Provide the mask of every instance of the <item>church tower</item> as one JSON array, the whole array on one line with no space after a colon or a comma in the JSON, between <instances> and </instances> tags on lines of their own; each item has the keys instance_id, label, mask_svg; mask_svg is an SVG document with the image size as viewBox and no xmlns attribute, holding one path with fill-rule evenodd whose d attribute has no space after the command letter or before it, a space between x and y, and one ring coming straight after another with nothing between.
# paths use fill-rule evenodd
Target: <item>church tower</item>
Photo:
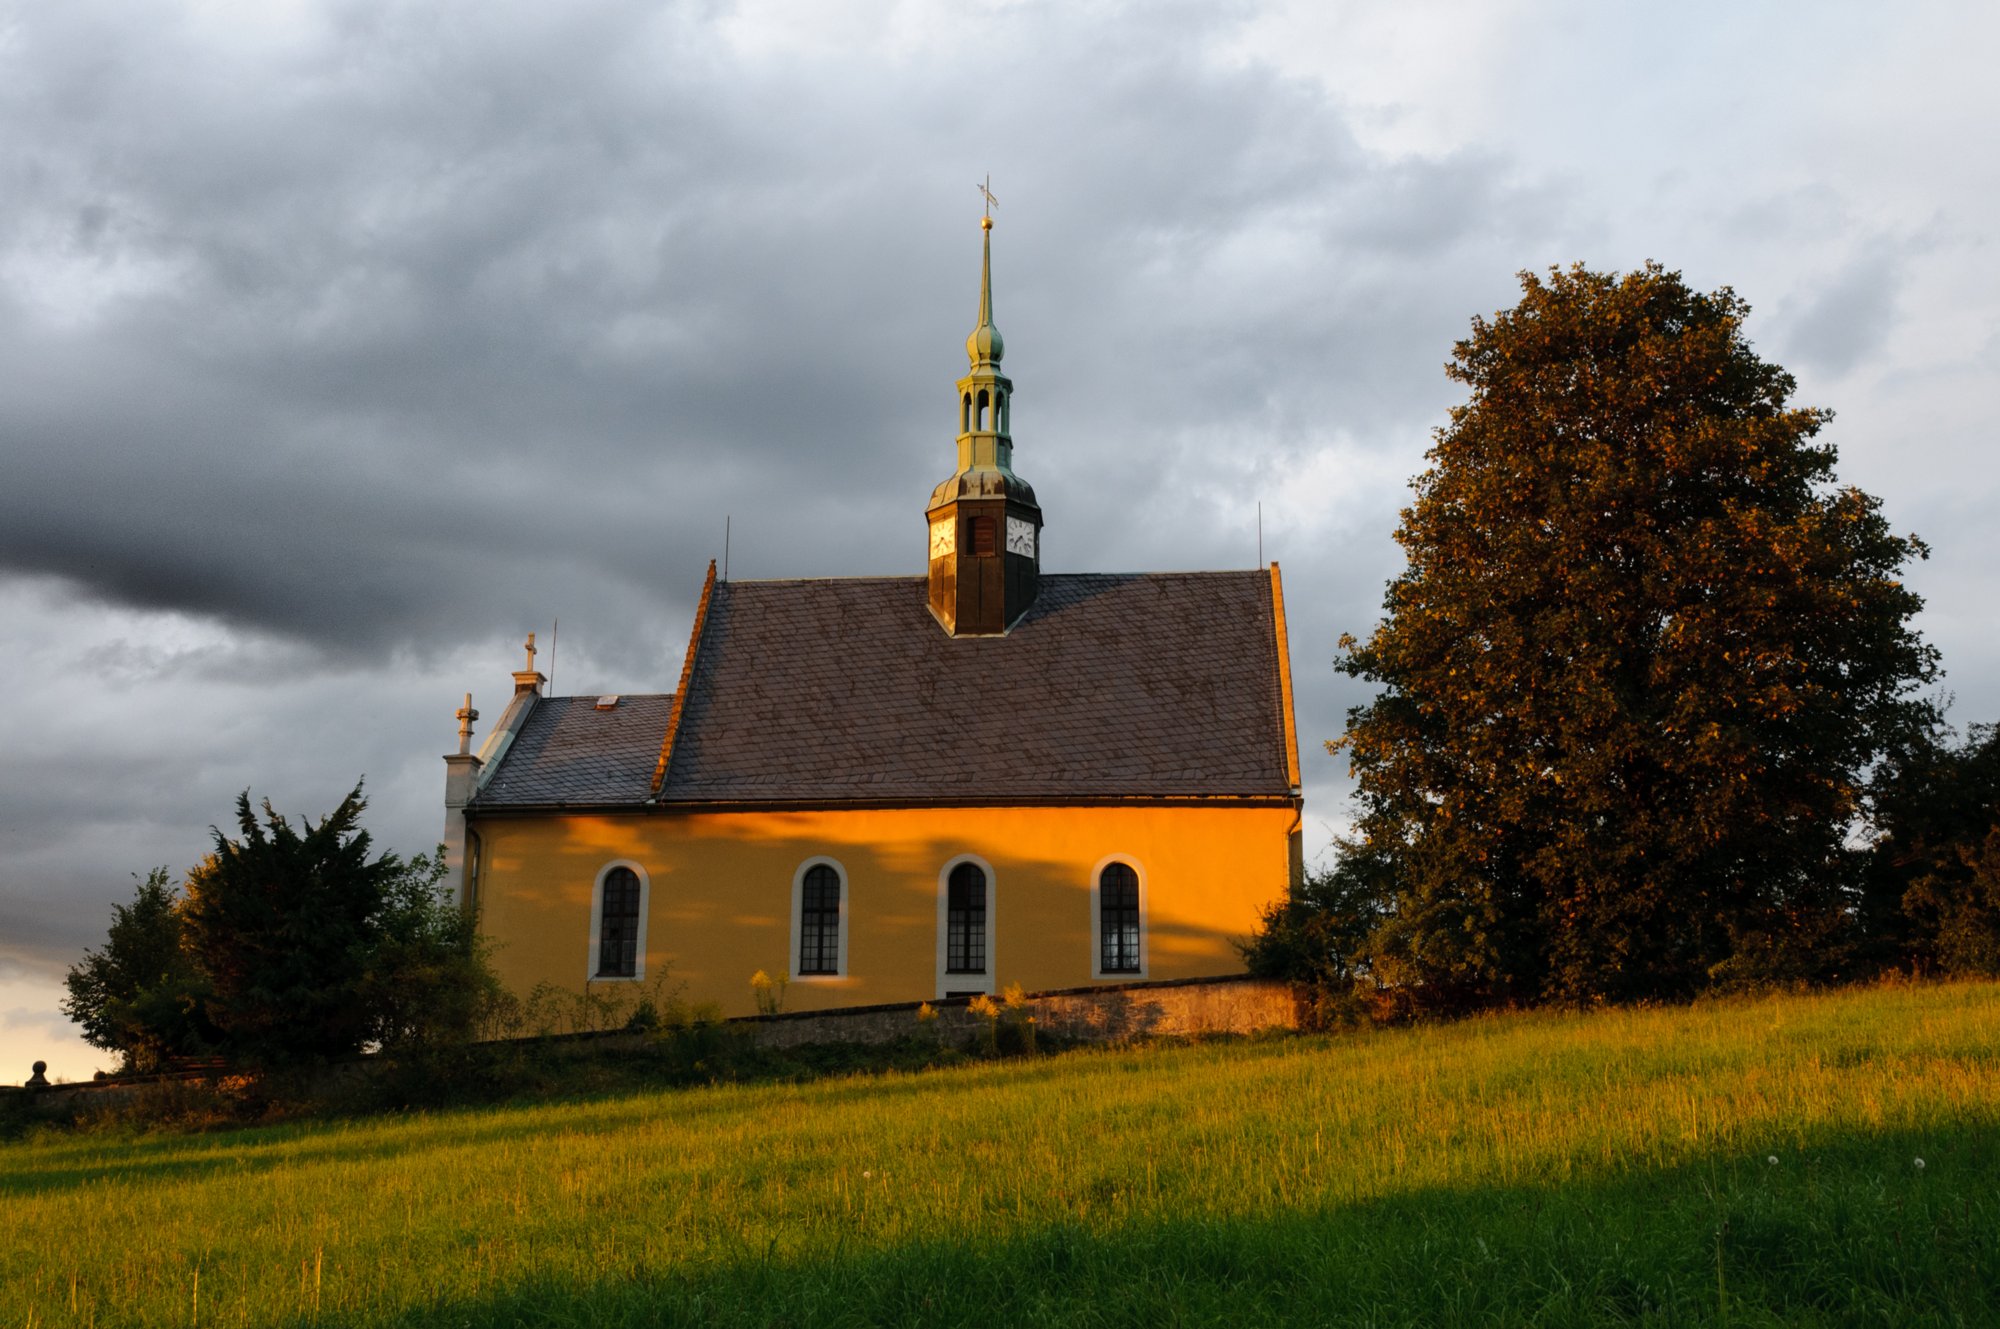
<instances>
[{"instance_id":1,"label":"church tower","mask_svg":"<svg viewBox=\"0 0 2000 1329\"><path fill-rule=\"evenodd\" d=\"M1013 383L1002 374L1003 340L992 318L991 273L991 215L982 218L984 248L978 323L965 344L971 369L958 383L957 471L934 489L927 508L929 543L929 601L933 614L953 637L1003 634L1032 604L1038 591L1041 515L1032 487L1012 471L1012 446L1009 428Z\"/></svg>"}]
</instances>

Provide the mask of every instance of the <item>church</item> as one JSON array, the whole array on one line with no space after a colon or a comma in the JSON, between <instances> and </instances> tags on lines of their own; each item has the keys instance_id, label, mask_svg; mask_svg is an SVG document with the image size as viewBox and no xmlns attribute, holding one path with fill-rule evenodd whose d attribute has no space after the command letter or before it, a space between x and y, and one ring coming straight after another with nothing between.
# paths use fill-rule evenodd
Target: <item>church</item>
<instances>
[{"instance_id":1,"label":"church","mask_svg":"<svg viewBox=\"0 0 2000 1329\"><path fill-rule=\"evenodd\" d=\"M512 991L668 981L690 1001L718 1003L729 1016L754 1013L753 973L787 980L786 1009L812 1010L991 993L1015 983L1032 992L1242 973L1239 944L1301 873L1302 804L1280 570L1072 575L1043 569L1043 517L1033 488L1014 468L1010 382L992 310L991 217L984 218L979 314L956 393L956 463L922 508L925 572L915 576L728 581L710 564L673 692L551 697L530 653L508 703L475 755L469 694L446 773L446 852L463 905L476 911L499 974Z\"/></svg>"}]
</instances>

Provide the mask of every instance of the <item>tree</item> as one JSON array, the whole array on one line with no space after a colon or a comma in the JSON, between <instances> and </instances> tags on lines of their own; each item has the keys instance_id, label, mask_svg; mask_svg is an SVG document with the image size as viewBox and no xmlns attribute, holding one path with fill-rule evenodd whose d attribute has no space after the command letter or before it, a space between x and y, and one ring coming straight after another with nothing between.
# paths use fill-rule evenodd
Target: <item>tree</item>
<instances>
[{"instance_id":1,"label":"tree","mask_svg":"<svg viewBox=\"0 0 2000 1329\"><path fill-rule=\"evenodd\" d=\"M509 999L489 965L485 940L479 934L476 915L455 905L443 883L446 868L441 856L417 855L389 882L366 967L357 984L356 999L370 1017L369 1038L385 1051L422 1050L472 1041L492 1022Z\"/></svg>"},{"instance_id":2,"label":"tree","mask_svg":"<svg viewBox=\"0 0 2000 1329\"><path fill-rule=\"evenodd\" d=\"M1473 326L1446 369L1470 394L1438 432L1397 533L1408 567L1387 587L1384 618L1364 644L1343 637L1341 670L1382 686L1338 740L1358 779L1359 822L1345 847L1384 862L1389 914L1369 944L1375 970L1441 1004L1677 996L1737 978L1826 976L1841 964L1852 905L1837 871L1869 764L1935 716L1914 692L1936 676L1936 655L1908 625L1921 603L1897 575L1925 546L1891 532L1870 495L1833 484L1834 449L1815 440L1830 413L1790 405L1794 379L1755 354L1741 332L1749 307L1728 289L1702 295L1656 264L1622 276L1573 269L1523 275L1521 303Z\"/></svg>"},{"instance_id":3,"label":"tree","mask_svg":"<svg viewBox=\"0 0 2000 1329\"><path fill-rule=\"evenodd\" d=\"M214 852L187 875L187 896L179 899L164 867L147 876L132 905L116 907L108 943L71 969L64 1009L95 1045L124 1052L129 1069L152 1069L169 1056L212 1051L238 1062L272 1065L346 1056L373 1044L391 1052L470 1041L498 1018L509 999L492 972L475 917L449 899L441 857L370 857L371 838L359 825L366 802L358 783L332 815L296 828L264 802L260 821L246 791L237 801L238 840L213 827Z\"/></svg>"},{"instance_id":4,"label":"tree","mask_svg":"<svg viewBox=\"0 0 2000 1329\"><path fill-rule=\"evenodd\" d=\"M67 973L63 1012L82 1027L85 1040L94 1046L120 1054L124 1070L144 1072L156 1069L172 1057L204 1054L218 1042L218 1033L205 1015L206 984L184 947L184 928L179 891L163 866L140 879L131 905L113 905L113 919L104 948L88 952Z\"/></svg>"},{"instance_id":5,"label":"tree","mask_svg":"<svg viewBox=\"0 0 2000 1329\"><path fill-rule=\"evenodd\" d=\"M423 855L406 863L393 854L370 858L371 837L359 824L366 802L359 783L331 815L295 828L265 801L260 822L245 791L237 803L238 840L214 829L214 854L188 877L187 945L209 985L207 1008L231 1056L259 1063L293 1062L351 1054L376 1041L390 1046L470 1037L480 1003L498 988L487 969L473 920L446 902L438 889L442 866Z\"/></svg>"},{"instance_id":6,"label":"tree","mask_svg":"<svg viewBox=\"0 0 2000 1329\"><path fill-rule=\"evenodd\" d=\"M1974 725L1961 745L1941 723L1924 731L1885 760L1871 789L1874 840L1864 855L1860 892L1868 959L1880 968L1967 975L2000 973L2000 725Z\"/></svg>"}]
</instances>

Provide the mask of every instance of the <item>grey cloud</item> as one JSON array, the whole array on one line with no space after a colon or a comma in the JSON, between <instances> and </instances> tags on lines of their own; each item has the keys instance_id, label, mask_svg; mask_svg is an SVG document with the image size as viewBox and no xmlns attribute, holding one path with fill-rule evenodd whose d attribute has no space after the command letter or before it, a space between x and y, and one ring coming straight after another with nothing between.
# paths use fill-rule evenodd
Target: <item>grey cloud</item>
<instances>
[{"instance_id":1,"label":"grey cloud","mask_svg":"<svg viewBox=\"0 0 2000 1329\"><path fill-rule=\"evenodd\" d=\"M1100 18L1070 21L1057 43L1003 30L978 53L993 99L967 98L955 68L873 93L864 73L787 74L731 64L700 19L653 21L643 7L596 4L571 17L481 24L470 46L387 9L353 8L283 67L252 66L177 29L147 33L101 10L26 28L5 113L24 129L60 106L62 134L24 134L9 173L38 180L42 225L20 222L7 239L17 265L45 258L50 234L100 267L154 274L152 290L101 297L64 338L18 301L0 328L0 344L26 371L0 390L13 483L0 501L0 563L65 577L112 602L187 610L343 651L472 637L552 608L600 619L636 612L652 631L681 613L725 511L743 511L746 567L771 576L815 564L890 571L915 559L915 507L945 458L954 350L970 318L972 235L934 226L935 188L883 162L960 160L967 138L1015 160L1000 234L1001 312L1023 367L1023 448L1060 485L1069 458L1171 459L1203 447L1199 431L1256 412L1297 420L1409 418L1396 330L1448 321L1392 294L1443 254L1480 266L1467 234L1511 205L1496 163L1371 162L1314 87L1206 65L1197 48ZM965 217L969 182L952 177L952 214ZM1262 254L1274 236L1297 260L1273 267Z\"/></svg>"},{"instance_id":2,"label":"grey cloud","mask_svg":"<svg viewBox=\"0 0 2000 1329\"><path fill-rule=\"evenodd\" d=\"M1865 247L1836 278L1817 286L1810 296L1785 311L1788 335L1783 339L1789 356L1801 366L1837 376L1846 373L1882 349L1894 330L1896 301L1901 284L1901 255L1895 248L1877 243Z\"/></svg>"}]
</instances>

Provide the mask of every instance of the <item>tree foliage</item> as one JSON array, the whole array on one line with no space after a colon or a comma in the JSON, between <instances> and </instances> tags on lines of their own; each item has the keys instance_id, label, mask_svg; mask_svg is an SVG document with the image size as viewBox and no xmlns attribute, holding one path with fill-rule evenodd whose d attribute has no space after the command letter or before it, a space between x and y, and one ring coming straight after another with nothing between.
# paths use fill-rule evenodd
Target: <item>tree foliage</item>
<instances>
[{"instance_id":1,"label":"tree foliage","mask_svg":"<svg viewBox=\"0 0 2000 1329\"><path fill-rule=\"evenodd\" d=\"M1259 977L1282 979L1297 984L1310 1001L1309 1022L1321 1025L1355 1022L1368 1014L1366 998L1374 989L1366 980L1368 940L1381 922L1385 892L1381 874L1384 864L1363 854L1349 852L1328 869L1311 870L1287 897L1265 906L1253 937L1241 947L1248 972Z\"/></svg>"},{"instance_id":2,"label":"tree foliage","mask_svg":"<svg viewBox=\"0 0 2000 1329\"><path fill-rule=\"evenodd\" d=\"M445 865L441 857L418 856L389 882L364 968L356 985L356 1000L369 1017L368 1038L388 1051L421 1050L471 1041L485 1029L511 1000L486 961L486 944L479 934L476 914L455 906L443 884Z\"/></svg>"},{"instance_id":3,"label":"tree foliage","mask_svg":"<svg viewBox=\"0 0 2000 1329\"><path fill-rule=\"evenodd\" d=\"M235 1052L256 1061L278 1061L346 1054L358 1050L371 1034L371 1016L355 990L368 965L380 915L403 864L392 854L370 860L371 838L358 824L365 802L359 784L330 815L297 828L264 801L261 821L244 792L237 801L238 840L213 829L214 850L210 858L189 875L188 946L210 981L209 1012Z\"/></svg>"},{"instance_id":4,"label":"tree foliage","mask_svg":"<svg viewBox=\"0 0 2000 1329\"><path fill-rule=\"evenodd\" d=\"M1861 878L1860 909L1867 926L1868 956L1879 968L1958 975L2000 975L2000 725L1974 725L1962 745L1940 724L1924 731L1885 761L1872 790L1874 840L1866 853Z\"/></svg>"},{"instance_id":5,"label":"tree foliage","mask_svg":"<svg viewBox=\"0 0 2000 1329\"><path fill-rule=\"evenodd\" d=\"M1361 971L1366 943L1380 918L1378 885L1356 870L1356 858L1348 855L1330 870L1309 872L1297 890L1263 908L1260 928L1243 950L1247 968L1253 975L1335 985L1347 983Z\"/></svg>"},{"instance_id":6,"label":"tree foliage","mask_svg":"<svg viewBox=\"0 0 2000 1329\"><path fill-rule=\"evenodd\" d=\"M1849 944L1838 865L1870 763L1933 717L1915 690L1936 675L1935 654L1908 625L1921 604L1898 574L1925 546L1891 532L1870 495L1833 483L1834 449L1815 440L1830 414L1791 404L1792 376L1756 356L1741 332L1748 307L1727 288L1704 295L1653 264L1619 277L1574 268L1522 276L1523 298L1456 345L1447 373L1470 391L1438 433L1396 534L1408 566L1387 588L1384 619L1364 643L1343 637L1340 669L1381 686L1374 701L1352 710L1341 741L1358 780L1359 820L1346 849L1384 864L1387 917L1369 944L1375 972L1444 1004L1679 995L1734 978L1829 975Z\"/></svg>"},{"instance_id":7,"label":"tree foliage","mask_svg":"<svg viewBox=\"0 0 2000 1329\"><path fill-rule=\"evenodd\" d=\"M108 944L71 969L66 1010L95 1045L124 1052L129 1069L150 1069L166 1056L211 1050L240 1062L273 1065L345 1056L373 1044L388 1049L428 1047L472 1038L503 994L488 964L475 919L451 903L442 887L444 864L434 857L372 856L371 838L359 823L367 803L358 784L331 815L295 826L265 801L258 816L246 791L237 801L237 838L213 829L213 853L188 874L185 898L178 898L163 868L148 876L132 906L118 906Z\"/></svg>"},{"instance_id":8,"label":"tree foliage","mask_svg":"<svg viewBox=\"0 0 2000 1329\"><path fill-rule=\"evenodd\" d=\"M87 1043L120 1054L127 1068L140 1071L155 1070L172 1057L202 1055L216 1044L219 1035L205 1013L206 984L185 948L180 892L163 866L139 881L132 903L113 906L113 919L104 948L87 952L68 972L62 1010L80 1026Z\"/></svg>"}]
</instances>

